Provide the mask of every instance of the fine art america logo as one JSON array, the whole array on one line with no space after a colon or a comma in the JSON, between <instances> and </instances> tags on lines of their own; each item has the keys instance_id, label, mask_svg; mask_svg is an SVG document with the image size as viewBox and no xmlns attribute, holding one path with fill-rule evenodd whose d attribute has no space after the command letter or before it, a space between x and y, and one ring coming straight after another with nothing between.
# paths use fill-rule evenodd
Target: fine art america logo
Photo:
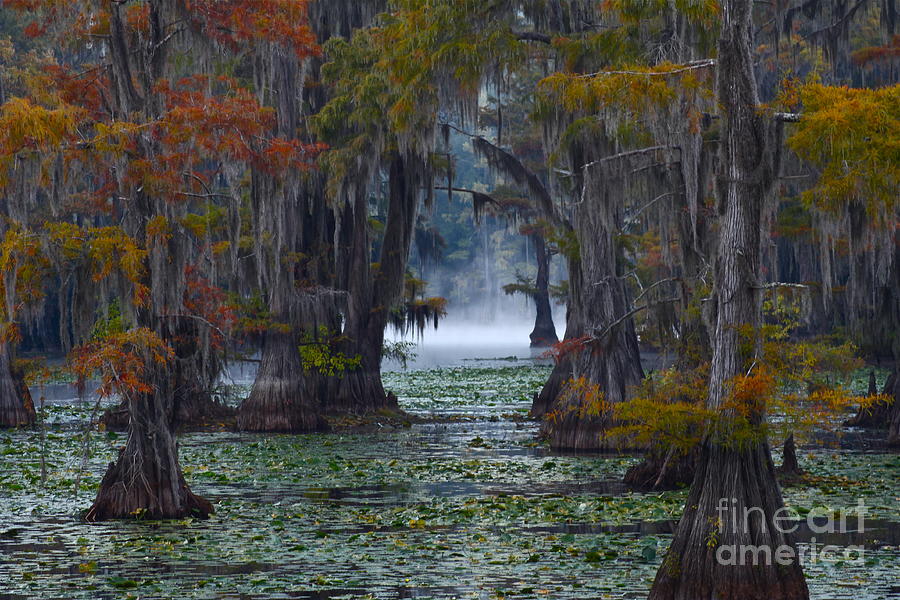
<instances>
[{"instance_id":1,"label":"fine art america logo","mask_svg":"<svg viewBox=\"0 0 900 600\"><path fill-rule=\"evenodd\" d=\"M767 522L764 510L760 507L739 506L737 498L720 498L717 508L718 518L718 535L726 530L739 533L738 539L754 540L755 532L768 533L771 526L775 539L783 538L780 534L794 535L798 533L810 536L807 544L796 547L789 544L774 545L756 545L751 543L717 544L718 540L711 540L711 545L716 545L716 558L719 564L728 566L739 565L792 565L799 559L804 564L845 562L851 564L864 564L864 545L831 545L819 543L816 535L860 533L865 533L865 516L868 511L862 499L850 510L836 511L822 507L811 510L804 520L794 509L783 507L774 513L771 524Z\"/></svg>"}]
</instances>

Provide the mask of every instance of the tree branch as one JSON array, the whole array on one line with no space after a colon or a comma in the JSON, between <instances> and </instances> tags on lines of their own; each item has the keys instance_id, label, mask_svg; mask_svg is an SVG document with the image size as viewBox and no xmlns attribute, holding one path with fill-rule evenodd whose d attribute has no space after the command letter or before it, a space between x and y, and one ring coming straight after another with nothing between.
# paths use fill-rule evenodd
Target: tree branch
<instances>
[{"instance_id":1,"label":"tree branch","mask_svg":"<svg viewBox=\"0 0 900 600\"><path fill-rule=\"evenodd\" d=\"M655 302L649 302L646 304L639 306L633 308L617 319L605 328L598 334L594 334L591 336L594 341L598 341L604 338L616 327L635 314L641 311L660 304L664 304L678 302L680 299L676 297L663 299Z\"/></svg>"},{"instance_id":2,"label":"tree branch","mask_svg":"<svg viewBox=\"0 0 900 600\"><path fill-rule=\"evenodd\" d=\"M762 285L758 285L750 286L754 289L765 290L782 288L801 289L806 290L810 289L810 285L796 283L778 282L772 282L767 284Z\"/></svg>"},{"instance_id":3,"label":"tree branch","mask_svg":"<svg viewBox=\"0 0 900 600\"><path fill-rule=\"evenodd\" d=\"M551 36L535 31L511 31L512 35L521 41L532 41L547 44L551 44L552 40Z\"/></svg>"},{"instance_id":4,"label":"tree branch","mask_svg":"<svg viewBox=\"0 0 900 600\"><path fill-rule=\"evenodd\" d=\"M804 114L800 113L777 112L772 115L773 119L783 122L790 122L794 123L799 122Z\"/></svg>"},{"instance_id":5,"label":"tree branch","mask_svg":"<svg viewBox=\"0 0 900 600\"><path fill-rule=\"evenodd\" d=\"M684 66L667 71L652 72L648 72L628 70L617 70L601 71L580 75L577 77L582 79L613 75L627 75L653 77L662 77L698 69L710 67L716 64L716 59L704 59L688 63Z\"/></svg>"},{"instance_id":6,"label":"tree branch","mask_svg":"<svg viewBox=\"0 0 900 600\"><path fill-rule=\"evenodd\" d=\"M680 150L680 146L663 145L659 145L635 150L622 152L608 157L605 157L582 166L582 170L586 170L589 167L606 162L641 154L646 154L662 150L675 149Z\"/></svg>"}]
</instances>

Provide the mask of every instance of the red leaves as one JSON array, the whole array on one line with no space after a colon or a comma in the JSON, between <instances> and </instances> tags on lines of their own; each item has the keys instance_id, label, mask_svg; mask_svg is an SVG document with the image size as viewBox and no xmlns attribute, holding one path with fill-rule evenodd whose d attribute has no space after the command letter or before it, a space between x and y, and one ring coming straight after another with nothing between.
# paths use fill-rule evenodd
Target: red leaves
<instances>
[{"instance_id":1,"label":"red leaves","mask_svg":"<svg viewBox=\"0 0 900 600\"><path fill-rule=\"evenodd\" d=\"M107 397L117 393L127 397L133 394L148 394L153 392L153 388L150 373L154 366L167 365L174 357L174 351L156 333L146 328L136 328L124 332L111 334L104 339L94 340L73 350L69 357L69 363L80 383L99 374L101 382L99 392L102 397Z\"/></svg>"},{"instance_id":2,"label":"red leaves","mask_svg":"<svg viewBox=\"0 0 900 600\"><path fill-rule=\"evenodd\" d=\"M272 175L281 175L293 169L306 170L313 167L315 157L328 147L324 144L320 143L310 145L304 144L295 139L271 138L256 158L256 165Z\"/></svg>"},{"instance_id":3,"label":"red leaves","mask_svg":"<svg viewBox=\"0 0 900 600\"><path fill-rule=\"evenodd\" d=\"M196 267L189 265L185 268L186 288L184 296L184 307L188 314L198 317L210 328L210 339L213 349L221 349L225 343L225 334L233 328L237 321L236 315L223 290L212 284L209 280L202 276Z\"/></svg>"},{"instance_id":4,"label":"red leaves","mask_svg":"<svg viewBox=\"0 0 900 600\"><path fill-rule=\"evenodd\" d=\"M547 353L558 363L570 354L587 350L592 340L591 336L583 336L575 338L567 338L551 346Z\"/></svg>"},{"instance_id":5,"label":"red leaves","mask_svg":"<svg viewBox=\"0 0 900 600\"><path fill-rule=\"evenodd\" d=\"M195 26L201 27L205 33L224 45L234 48L257 41L281 44L291 49L300 57L319 55L321 51L316 42L314 33L309 26L307 0L187 0L185 4L194 17Z\"/></svg>"},{"instance_id":6,"label":"red leaves","mask_svg":"<svg viewBox=\"0 0 900 600\"><path fill-rule=\"evenodd\" d=\"M891 61L895 61L900 60L900 34L896 34L893 38L890 44L863 48L852 53L851 57L854 64L867 66L876 64L880 62L887 63Z\"/></svg>"},{"instance_id":7,"label":"red leaves","mask_svg":"<svg viewBox=\"0 0 900 600\"><path fill-rule=\"evenodd\" d=\"M162 152L142 166L139 160L132 161L131 184L143 186L148 193L172 198L186 188L185 173L192 174L189 192L198 193L204 191L196 187L202 177L201 165L209 166L208 159L242 162L265 170L274 175L282 175L290 170L310 168L322 145L306 145L299 141L266 137L275 124L275 113L272 108L261 105L253 94L228 77L211 78L202 74L176 82L160 81L155 90L164 96L166 112L160 120L151 124L151 131L161 144Z\"/></svg>"}]
</instances>

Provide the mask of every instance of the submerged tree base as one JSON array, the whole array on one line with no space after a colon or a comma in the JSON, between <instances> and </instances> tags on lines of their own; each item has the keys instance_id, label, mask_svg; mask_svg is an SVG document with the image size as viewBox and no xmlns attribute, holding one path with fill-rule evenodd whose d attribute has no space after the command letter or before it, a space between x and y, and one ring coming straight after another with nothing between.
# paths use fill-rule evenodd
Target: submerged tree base
<instances>
[{"instance_id":1,"label":"submerged tree base","mask_svg":"<svg viewBox=\"0 0 900 600\"><path fill-rule=\"evenodd\" d=\"M744 449L733 449L706 441L701 448L695 478L674 538L653 585L648 600L808 600L809 595L796 546L790 536L781 530L790 528L774 520L776 513L784 506L767 443L756 444ZM791 559L782 565L775 557L789 555Z\"/></svg>"},{"instance_id":2,"label":"submerged tree base","mask_svg":"<svg viewBox=\"0 0 900 600\"><path fill-rule=\"evenodd\" d=\"M664 453L653 451L648 452L640 463L628 469L623 480L626 484L643 491L672 490L681 489L690 485L694 478L698 453L696 450L687 453L675 452Z\"/></svg>"},{"instance_id":3,"label":"submerged tree base","mask_svg":"<svg viewBox=\"0 0 900 600\"><path fill-rule=\"evenodd\" d=\"M17 394L13 396L0 399L0 428L12 428L30 425L36 421L36 413L30 395L20 399Z\"/></svg>"},{"instance_id":4,"label":"submerged tree base","mask_svg":"<svg viewBox=\"0 0 900 600\"><path fill-rule=\"evenodd\" d=\"M559 341L555 328L552 321L547 325L542 326L536 325L533 331L529 335L531 348L546 348L551 347Z\"/></svg>"},{"instance_id":5,"label":"submerged tree base","mask_svg":"<svg viewBox=\"0 0 900 600\"><path fill-rule=\"evenodd\" d=\"M890 448L900 448L900 403L895 400L893 413L889 430L887 443Z\"/></svg>"},{"instance_id":6,"label":"submerged tree base","mask_svg":"<svg viewBox=\"0 0 900 600\"><path fill-rule=\"evenodd\" d=\"M200 431L233 426L237 412L235 409L208 397L198 398L191 401L179 403L176 407L172 427L179 431ZM106 410L100 418L100 422L107 430L116 431L127 431L129 420L128 407L124 403Z\"/></svg>"},{"instance_id":7,"label":"submerged tree base","mask_svg":"<svg viewBox=\"0 0 900 600\"><path fill-rule=\"evenodd\" d=\"M14 371L12 367L8 347L5 343L0 343L0 428L12 428L30 425L36 421L36 413L29 390L21 374Z\"/></svg>"},{"instance_id":8,"label":"submerged tree base","mask_svg":"<svg viewBox=\"0 0 900 600\"><path fill-rule=\"evenodd\" d=\"M347 372L343 377L336 380L335 391L334 395L326 400L326 413L332 416L359 415L371 415L381 413L401 413L397 398L393 393L385 391L379 370L366 371L362 370Z\"/></svg>"},{"instance_id":9,"label":"submerged tree base","mask_svg":"<svg viewBox=\"0 0 900 600\"><path fill-rule=\"evenodd\" d=\"M249 397L242 403L237 412L237 429L243 431L297 433L323 431L327 429L327 424L315 399L326 387L324 378L310 374L303 367L294 336L289 333L270 331L266 336L260 366Z\"/></svg>"},{"instance_id":10,"label":"submerged tree base","mask_svg":"<svg viewBox=\"0 0 900 600\"><path fill-rule=\"evenodd\" d=\"M900 387L900 376L896 370L887 378L882 393L890 398L885 401L879 402L871 406L862 406L855 416L844 422L844 426L878 429L889 428L892 421L892 415L896 412L897 398ZM874 392L870 383L870 395Z\"/></svg>"},{"instance_id":11,"label":"submerged tree base","mask_svg":"<svg viewBox=\"0 0 900 600\"><path fill-rule=\"evenodd\" d=\"M786 439L783 446L783 454L782 465L777 468L777 473L782 481L794 481L799 479L805 474L799 465L796 452L796 445L793 433L791 433Z\"/></svg>"},{"instance_id":12,"label":"submerged tree base","mask_svg":"<svg viewBox=\"0 0 900 600\"><path fill-rule=\"evenodd\" d=\"M95 501L83 518L90 522L120 519L155 519L205 518L215 512L212 504L207 500L191 492L177 464L168 464L161 468L151 468L137 459L129 459L124 448L115 463L110 463L103 478Z\"/></svg>"},{"instance_id":13,"label":"submerged tree base","mask_svg":"<svg viewBox=\"0 0 900 600\"><path fill-rule=\"evenodd\" d=\"M250 395L239 408L237 414L237 428L241 431L295 433L317 432L329 430L327 422L314 405L303 398L303 394L298 389L298 382L293 378L286 380L278 379L257 380Z\"/></svg>"}]
</instances>

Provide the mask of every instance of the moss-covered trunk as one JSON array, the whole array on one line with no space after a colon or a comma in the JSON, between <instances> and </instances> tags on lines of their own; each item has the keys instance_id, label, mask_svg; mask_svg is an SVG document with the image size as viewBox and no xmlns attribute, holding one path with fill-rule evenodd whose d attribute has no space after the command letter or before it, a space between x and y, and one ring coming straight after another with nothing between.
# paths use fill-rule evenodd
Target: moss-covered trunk
<instances>
[{"instance_id":1,"label":"moss-covered trunk","mask_svg":"<svg viewBox=\"0 0 900 600\"><path fill-rule=\"evenodd\" d=\"M159 362L146 355L143 378L152 391L125 390L128 413L127 440L116 461L110 464L103 478L96 499L85 517L91 521L141 516L159 518L204 517L214 510L210 503L192 493L185 482L178 459L178 450L173 426L178 379L173 364ZM160 218L177 228L183 216L184 207L150 195L141 187L132 191L123 227L134 240L149 240L145 282L150 294L146 304L136 308L136 325L150 329L176 352L176 361L185 355L178 355L181 334L194 327L184 315L185 267L191 252L190 238L182 228L169 237L150 240L145 227L151 219ZM179 9L171 1L149 2L149 41L138 48L129 48L119 5L112 5L109 44L116 103L122 114L142 113L148 123L160 117L163 103L154 85L168 73L166 37ZM152 162L160 155L159 139L142 138L139 150L141 158ZM133 84L132 59L136 65L143 94L139 94Z\"/></svg>"},{"instance_id":2,"label":"moss-covered trunk","mask_svg":"<svg viewBox=\"0 0 900 600\"><path fill-rule=\"evenodd\" d=\"M715 267L715 314L708 408L722 411L723 422L707 435L701 447L696 475L672 544L658 572L650 594L650 600L806 600L809 596L795 543L775 521L776 512L784 506L769 448L761 424L765 413L750 406L750 422L760 431L742 444L730 438L729 388L734 377L747 372L747 345L740 335L761 325L761 307L758 278L761 274L761 225L765 199L774 178L773 144L767 119L760 113L751 51L752 3L748 0L728 0L724 3L718 53L717 97L722 113L718 190L720 234ZM769 559L729 561L727 551L739 559L758 547L769 553ZM775 561L776 552L791 555L785 560Z\"/></svg>"},{"instance_id":3,"label":"moss-covered trunk","mask_svg":"<svg viewBox=\"0 0 900 600\"><path fill-rule=\"evenodd\" d=\"M326 411L333 414L366 414L384 410L397 411L396 397L384 390L381 375L382 348L390 310L401 296L419 203L419 188L424 166L418 158L395 154L390 161L388 171L389 183L387 219L379 257L376 264L372 265L367 202L363 192L358 192L352 207L348 207L345 227L349 227L348 234L346 285L349 295L342 350L349 356L359 356L360 367L348 371L335 381L333 396L326 399Z\"/></svg>"},{"instance_id":4,"label":"moss-covered trunk","mask_svg":"<svg viewBox=\"0 0 900 600\"><path fill-rule=\"evenodd\" d=\"M541 430L553 448L582 451L608 450L612 447L602 433L612 424L609 410L588 404L596 399L580 392L573 382L581 382L597 386L602 395L602 401L607 407L627 399L630 387L638 385L643 377L638 342L630 312L632 307L619 265L619 252L615 238L619 219L619 199L614 197L609 186L604 183L593 184L594 178L586 176L585 200L579 205L575 217L575 233L580 251L577 257L569 257L569 307L566 336L570 341L584 337L584 343L578 344L557 364L558 370L545 387L557 388L555 398L548 399L550 390L543 391L538 399L548 404Z\"/></svg>"}]
</instances>

